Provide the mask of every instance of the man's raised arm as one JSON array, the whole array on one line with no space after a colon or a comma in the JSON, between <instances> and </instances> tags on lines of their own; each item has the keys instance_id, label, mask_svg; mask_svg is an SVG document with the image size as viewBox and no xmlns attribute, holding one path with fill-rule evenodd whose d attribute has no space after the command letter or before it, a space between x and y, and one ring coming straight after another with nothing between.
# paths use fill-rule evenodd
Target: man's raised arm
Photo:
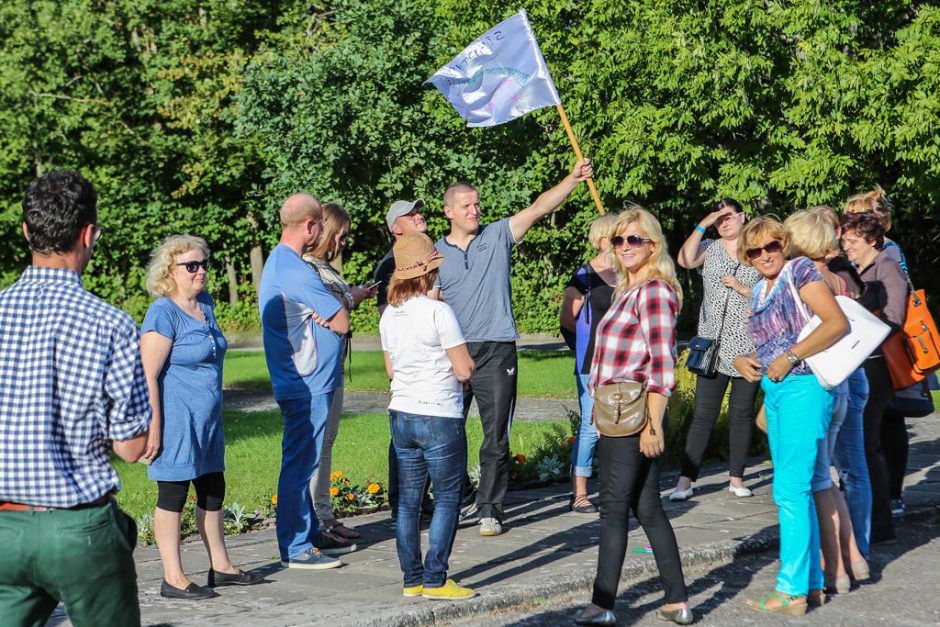
<instances>
[{"instance_id":1,"label":"man's raised arm","mask_svg":"<svg viewBox=\"0 0 940 627\"><path fill-rule=\"evenodd\" d=\"M517 242L522 240L529 229L540 219L553 211L566 200L573 190L583 181L593 176L593 170L589 159L584 159L577 162L571 172L557 185L539 195L532 205L514 215L510 219L509 224L514 238Z\"/></svg>"}]
</instances>

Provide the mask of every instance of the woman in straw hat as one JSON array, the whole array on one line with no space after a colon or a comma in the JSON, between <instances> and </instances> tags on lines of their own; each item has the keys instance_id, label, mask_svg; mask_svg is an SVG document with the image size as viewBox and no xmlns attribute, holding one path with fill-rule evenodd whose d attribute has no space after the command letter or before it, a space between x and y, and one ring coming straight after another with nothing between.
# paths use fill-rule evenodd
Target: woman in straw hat
<instances>
[{"instance_id":1,"label":"woman in straw hat","mask_svg":"<svg viewBox=\"0 0 940 627\"><path fill-rule=\"evenodd\" d=\"M407 597L422 596L433 599L465 599L475 596L475 592L447 578L448 560L457 526L467 458L467 449L463 405L463 383L470 380L475 367L455 315L448 304L426 297L436 281L443 258L425 234L416 232L401 237L392 248L396 266L388 290L388 305L380 320L380 332L387 373L391 380L390 427L398 464L399 500L396 522L397 551L404 578L403 596ZM420 507L425 484L429 474L433 487L435 507L429 530L429 544L423 565L421 559L420 532Z\"/></svg>"}]
</instances>

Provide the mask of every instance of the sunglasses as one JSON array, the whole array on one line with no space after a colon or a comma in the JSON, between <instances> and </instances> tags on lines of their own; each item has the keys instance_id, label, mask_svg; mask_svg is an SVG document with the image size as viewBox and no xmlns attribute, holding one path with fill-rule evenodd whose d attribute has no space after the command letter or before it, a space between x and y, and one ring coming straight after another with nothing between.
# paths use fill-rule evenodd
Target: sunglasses
<instances>
[{"instance_id":1,"label":"sunglasses","mask_svg":"<svg viewBox=\"0 0 940 627\"><path fill-rule=\"evenodd\" d=\"M772 240L762 247L749 248L745 250L745 255L747 259L754 260L761 256L764 251L770 254L778 253L782 252L782 244L776 240Z\"/></svg>"},{"instance_id":2,"label":"sunglasses","mask_svg":"<svg viewBox=\"0 0 940 627\"><path fill-rule=\"evenodd\" d=\"M645 238L638 235L630 235L626 237L620 236L615 236L610 239L611 244L614 249L620 249L624 247L624 244L632 248L640 248L644 243L652 241L650 238Z\"/></svg>"},{"instance_id":3,"label":"sunglasses","mask_svg":"<svg viewBox=\"0 0 940 627\"><path fill-rule=\"evenodd\" d=\"M193 261L178 263L175 265L185 267L186 271L192 274L196 274L200 268L208 272L209 268L209 259L205 259L201 261Z\"/></svg>"}]
</instances>

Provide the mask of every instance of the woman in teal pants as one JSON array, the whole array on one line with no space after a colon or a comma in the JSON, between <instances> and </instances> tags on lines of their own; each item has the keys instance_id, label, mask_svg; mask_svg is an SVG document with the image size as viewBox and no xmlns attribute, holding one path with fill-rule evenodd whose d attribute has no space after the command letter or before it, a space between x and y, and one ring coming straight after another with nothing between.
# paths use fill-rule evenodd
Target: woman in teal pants
<instances>
[{"instance_id":1,"label":"woman in teal pants","mask_svg":"<svg viewBox=\"0 0 940 627\"><path fill-rule=\"evenodd\" d=\"M747 602L756 611L796 615L806 614L808 605L821 605L825 600L823 571L820 562L819 528L812 494L812 481L819 441L826 436L833 409L833 394L822 387L803 360L831 346L848 331L848 324L824 279L811 260L805 257L787 258L790 236L784 225L773 217L753 219L742 231L738 249L739 260L757 269L763 278L754 286L747 329L756 347L755 354L736 357L735 366L748 381L760 381L765 397L769 441L774 465L773 495L779 511L781 565L775 589L760 599ZM796 340L805 322L800 305L819 316L821 324L801 342Z\"/></svg>"}]
</instances>

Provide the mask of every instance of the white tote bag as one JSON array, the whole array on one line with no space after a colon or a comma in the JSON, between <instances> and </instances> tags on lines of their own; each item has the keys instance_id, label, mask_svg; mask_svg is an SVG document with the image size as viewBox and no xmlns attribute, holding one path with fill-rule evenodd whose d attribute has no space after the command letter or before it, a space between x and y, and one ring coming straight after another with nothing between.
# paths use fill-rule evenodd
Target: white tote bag
<instances>
[{"instance_id":1,"label":"white tote bag","mask_svg":"<svg viewBox=\"0 0 940 627\"><path fill-rule=\"evenodd\" d=\"M821 385L826 389L832 389L847 379L881 344L890 332L890 327L876 317L853 299L841 295L834 298L849 322L849 330L841 339L825 350L805 359ZM806 323L798 336L798 341L802 341L822 323L817 314L811 317L791 277L787 276L787 282L793 297Z\"/></svg>"}]
</instances>

